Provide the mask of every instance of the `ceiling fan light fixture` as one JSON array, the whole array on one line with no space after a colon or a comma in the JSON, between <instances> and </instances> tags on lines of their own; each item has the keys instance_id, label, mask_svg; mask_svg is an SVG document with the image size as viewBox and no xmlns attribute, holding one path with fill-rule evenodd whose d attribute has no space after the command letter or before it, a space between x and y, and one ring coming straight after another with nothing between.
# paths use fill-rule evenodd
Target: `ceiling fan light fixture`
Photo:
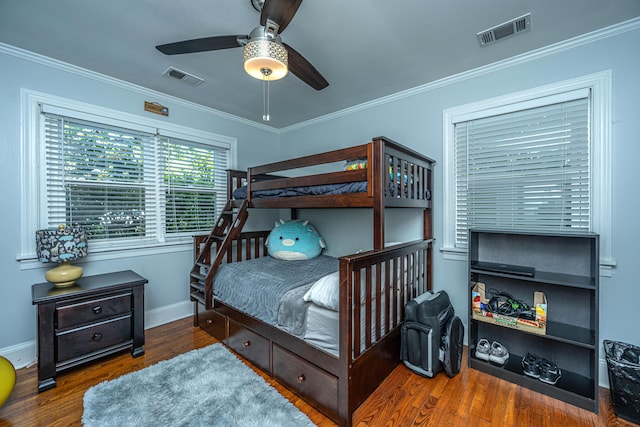
<instances>
[{"instance_id":1,"label":"ceiling fan light fixture","mask_svg":"<svg viewBox=\"0 0 640 427\"><path fill-rule=\"evenodd\" d=\"M265 38L258 38L249 41L244 47L244 68L247 73L256 79L273 81L278 80L286 76L288 72L288 52L284 46L276 41Z\"/></svg>"}]
</instances>

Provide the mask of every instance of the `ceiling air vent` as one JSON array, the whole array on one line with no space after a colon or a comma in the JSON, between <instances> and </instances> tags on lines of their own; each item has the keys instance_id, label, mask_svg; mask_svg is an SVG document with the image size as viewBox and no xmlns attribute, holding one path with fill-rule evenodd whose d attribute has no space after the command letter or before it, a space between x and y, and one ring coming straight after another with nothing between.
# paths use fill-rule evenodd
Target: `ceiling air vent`
<instances>
[{"instance_id":1,"label":"ceiling air vent","mask_svg":"<svg viewBox=\"0 0 640 427\"><path fill-rule=\"evenodd\" d=\"M531 14L530 13L514 19L481 32L477 33L478 40L481 46L485 46L494 43L499 40L518 34L529 31L530 29L530 20Z\"/></svg>"},{"instance_id":2,"label":"ceiling air vent","mask_svg":"<svg viewBox=\"0 0 640 427\"><path fill-rule=\"evenodd\" d=\"M173 67L169 67L168 69L164 71L163 75L182 81L193 86L198 86L205 81L201 78L178 69Z\"/></svg>"}]
</instances>

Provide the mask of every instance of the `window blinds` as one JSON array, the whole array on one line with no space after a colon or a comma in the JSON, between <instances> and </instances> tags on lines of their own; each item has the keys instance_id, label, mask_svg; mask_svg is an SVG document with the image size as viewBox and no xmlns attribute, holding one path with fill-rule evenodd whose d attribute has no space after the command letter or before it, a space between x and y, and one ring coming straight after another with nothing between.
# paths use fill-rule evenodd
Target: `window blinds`
<instances>
[{"instance_id":1,"label":"window blinds","mask_svg":"<svg viewBox=\"0 0 640 427\"><path fill-rule=\"evenodd\" d=\"M166 233L194 232L213 229L217 218L216 213L222 211L226 202L226 171L228 163L228 156L226 151L221 150L215 151L209 147L199 146L190 142L173 139L163 141L164 150L164 195L166 202Z\"/></svg>"},{"instance_id":2,"label":"window blinds","mask_svg":"<svg viewBox=\"0 0 640 427\"><path fill-rule=\"evenodd\" d=\"M590 146L589 99L586 90L574 99L454 123L455 151L454 155L456 219L456 247L467 248L467 228L520 229L536 231L586 231L590 229Z\"/></svg>"},{"instance_id":3,"label":"window blinds","mask_svg":"<svg viewBox=\"0 0 640 427\"><path fill-rule=\"evenodd\" d=\"M46 196L46 222L51 228L61 224L81 225L86 228L92 239L112 242L147 239L163 242L166 237L202 231L210 231L226 200L225 172L228 167L228 149L214 146L156 136L149 133L43 112L44 155Z\"/></svg>"}]
</instances>

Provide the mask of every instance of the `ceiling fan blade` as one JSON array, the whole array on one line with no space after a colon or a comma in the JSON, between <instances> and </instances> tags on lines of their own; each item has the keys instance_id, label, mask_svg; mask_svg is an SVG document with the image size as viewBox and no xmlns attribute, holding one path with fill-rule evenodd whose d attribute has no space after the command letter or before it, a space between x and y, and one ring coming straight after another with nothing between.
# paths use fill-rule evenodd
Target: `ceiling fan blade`
<instances>
[{"instance_id":1,"label":"ceiling fan blade","mask_svg":"<svg viewBox=\"0 0 640 427\"><path fill-rule=\"evenodd\" d=\"M298 52L290 46L285 43L285 46L288 52L288 67L290 71L304 82L313 88L319 91L327 87L329 84L325 78L321 75L319 71Z\"/></svg>"},{"instance_id":2,"label":"ceiling fan blade","mask_svg":"<svg viewBox=\"0 0 640 427\"><path fill-rule=\"evenodd\" d=\"M248 35L227 35L225 36L217 36L188 40L155 46L159 51L167 55L181 54L208 51L239 47L242 46L241 40L248 40Z\"/></svg>"},{"instance_id":3,"label":"ceiling fan blade","mask_svg":"<svg viewBox=\"0 0 640 427\"><path fill-rule=\"evenodd\" d=\"M293 18L299 7L302 1L303 0L266 0L263 6L260 19L260 25L265 26L268 19L279 25L278 34L283 32Z\"/></svg>"}]
</instances>

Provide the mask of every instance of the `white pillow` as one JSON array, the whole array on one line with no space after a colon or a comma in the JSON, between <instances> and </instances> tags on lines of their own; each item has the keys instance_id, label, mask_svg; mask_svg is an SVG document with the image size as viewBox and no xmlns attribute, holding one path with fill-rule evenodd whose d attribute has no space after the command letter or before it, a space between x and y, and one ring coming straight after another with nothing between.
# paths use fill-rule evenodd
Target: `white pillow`
<instances>
[{"instance_id":1,"label":"white pillow","mask_svg":"<svg viewBox=\"0 0 640 427\"><path fill-rule=\"evenodd\" d=\"M340 279L338 271L322 277L313 284L303 297L303 300L307 302L311 302L319 306L335 311L339 311L339 283ZM364 304L366 300L367 288L368 284L367 284L365 275L363 274L361 277L360 304ZM375 301L375 295L373 299Z\"/></svg>"},{"instance_id":2,"label":"white pillow","mask_svg":"<svg viewBox=\"0 0 640 427\"><path fill-rule=\"evenodd\" d=\"M321 278L315 282L303 297L304 301L312 302L319 306L335 311L338 311L339 307L339 272L335 272Z\"/></svg>"}]
</instances>

